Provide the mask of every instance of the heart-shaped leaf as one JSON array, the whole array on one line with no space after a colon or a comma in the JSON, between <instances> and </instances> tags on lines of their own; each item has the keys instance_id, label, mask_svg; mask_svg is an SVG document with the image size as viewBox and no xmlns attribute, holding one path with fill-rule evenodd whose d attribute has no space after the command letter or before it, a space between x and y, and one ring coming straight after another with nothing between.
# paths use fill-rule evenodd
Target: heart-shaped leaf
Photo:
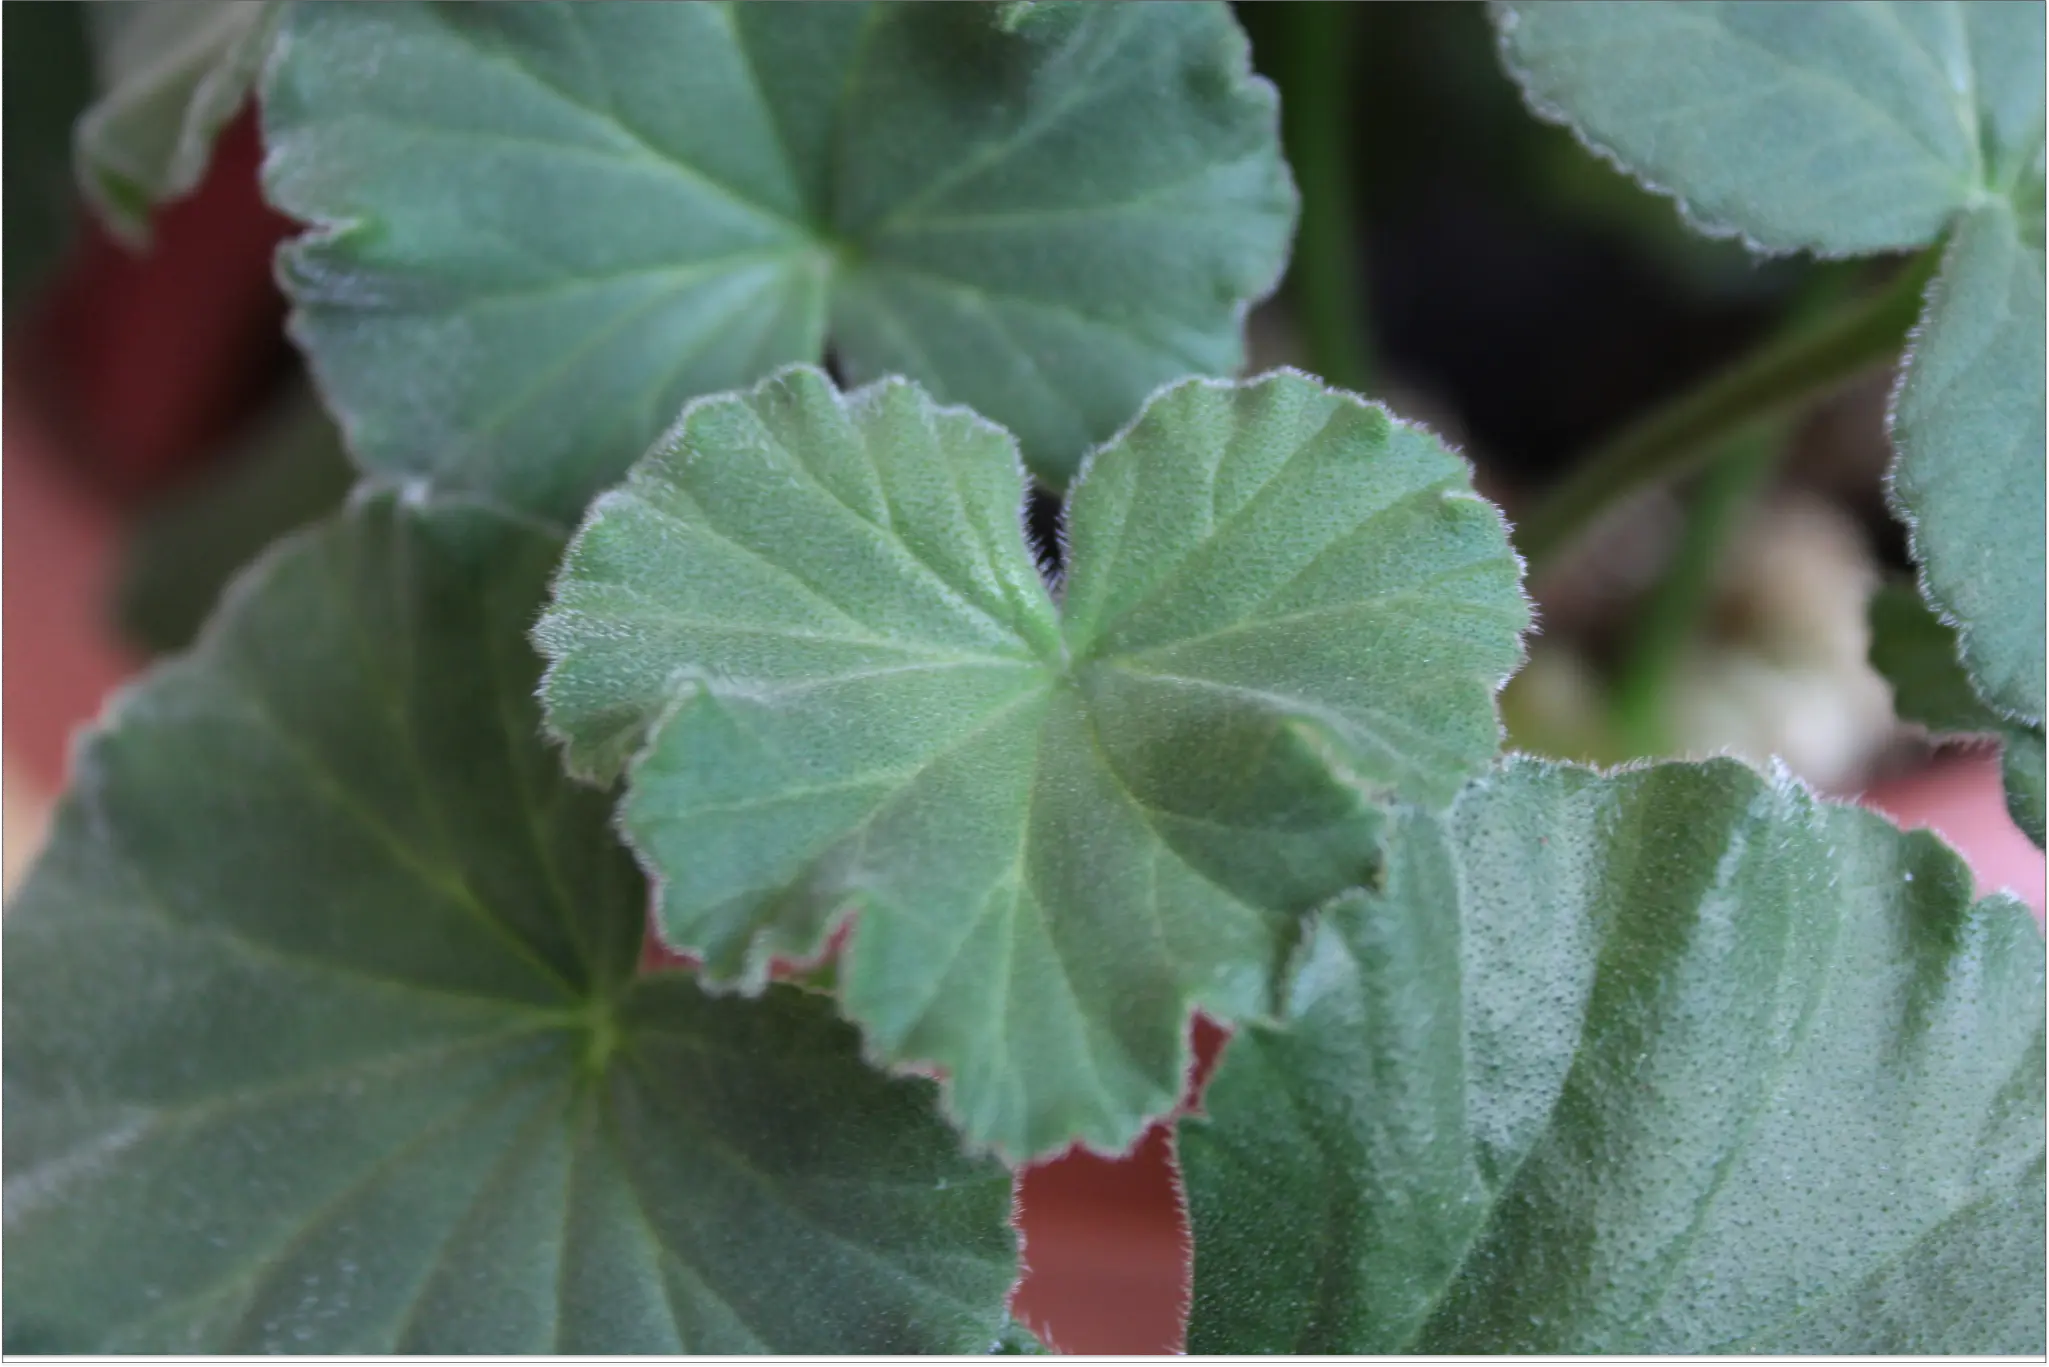
<instances>
[{"instance_id":1,"label":"heart-shaped leaf","mask_svg":"<svg viewBox=\"0 0 2049 1367\"><path fill-rule=\"evenodd\" d=\"M1537 111L1571 126L1597 150L1679 202L1705 232L1740 235L1759 249L1843 255L1918 247L1952 233L1894 408L1895 501L1910 527L1928 601L1959 627L1963 655L1979 694L2013 722L2040 725L2045 701L2044 535L2044 6L1983 0L1841 4L1810 0L1646 4L1510 0L1495 7L1505 58Z\"/></svg>"},{"instance_id":2,"label":"heart-shaped leaf","mask_svg":"<svg viewBox=\"0 0 2049 1367\"><path fill-rule=\"evenodd\" d=\"M426 475L568 519L640 455L687 398L755 381L779 366L832 354L853 379L902 372L1011 426L1040 477L1063 484L1085 450L1126 423L1152 388L1189 373L1229 373L1239 365L1242 311L1277 281L1292 228L1295 196L1279 154L1274 91L1249 73L1246 42L1221 4L1049 6L1008 24L997 7L907 4L579 4L307 6L291 15L264 92L268 188L277 205L318 227L283 255L296 329L359 457L372 469Z\"/></svg>"},{"instance_id":3,"label":"heart-shaped leaf","mask_svg":"<svg viewBox=\"0 0 2049 1367\"><path fill-rule=\"evenodd\" d=\"M607 828L609 801L568 781L537 733L536 661L522 639L560 541L475 507L424 510L379 496L273 557L240 584L198 650L125 696L81 754L51 847L5 920L6 1340L10 1352L967 1352L995 1341L1016 1269L1006 1172L962 1157L925 1081L874 1074L825 998L782 987L757 1000L709 997L678 973L635 978L647 890Z\"/></svg>"},{"instance_id":4,"label":"heart-shaped leaf","mask_svg":"<svg viewBox=\"0 0 2049 1367\"><path fill-rule=\"evenodd\" d=\"M1444 802L1498 747L1494 692L1516 663L1528 612L1499 513L1472 493L1464 463L1379 409L1288 372L1242 386L1190 381L1157 394L1131 429L1091 458L1066 509L1067 576L1057 610L1021 534L1022 470L1005 432L896 381L841 397L818 371L793 369L744 394L699 400L619 489L600 498L574 543L537 638L553 660L543 697L576 769L608 780L632 760L623 825L660 884L662 932L721 976L759 985L772 955L815 955L841 917L861 912L840 978L847 1008L882 1057L942 1064L951 1108L973 1140L1025 1157L1080 1140L1119 1149L1180 1094L1191 1005L1235 1019L1264 1013L1302 914L1378 867L1384 798Z\"/></svg>"},{"instance_id":5,"label":"heart-shaped leaf","mask_svg":"<svg viewBox=\"0 0 2049 1367\"><path fill-rule=\"evenodd\" d=\"M1919 723L1935 733L1980 734L1999 738L2008 812L2016 824L2040 847L2044 842L2044 739L2042 729L2013 723L1979 700L1959 660L1955 631L1938 620L1917 595L1904 587L1887 586L1874 595L1870 608L1870 663L1894 687L1896 711L1903 719Z\"/></svg>"},{"instance_id":6,"label":"heart-shaped leaf","mask_svg":"<svg viewBox=\"0 0 2049 1367\"><path fill-rule=\"evenodd\" d=\"M1241 1032L1179 1137L1195 1247L1191 1350L1236 1353L2042 1353L2045 1315L2043 943L2026 910L2006 896L1971 904L1969 871L1941 842L1724 761L1643 769L1610 778L1521 759L1467 793L1445 821L1408 817L1384 889L1342 903L1320 924L1296 980L1287 1029Z\"/></svg>"},{"instance_id":7,"label":"heart-shaped leaf","mask_svg":"<svg viewBox=\"0 0 2049 1367\"><path fill-rule=\"evenodd\" d=\"M204 176L217 135L241 107L257 77L282 8L276 0L111 0L86 7L95 43L101 95L79 120L74 143L79 177L84 192L116 232L133 242L146 242L153 208L191 192Z\"/></svg>"}]
</instances>

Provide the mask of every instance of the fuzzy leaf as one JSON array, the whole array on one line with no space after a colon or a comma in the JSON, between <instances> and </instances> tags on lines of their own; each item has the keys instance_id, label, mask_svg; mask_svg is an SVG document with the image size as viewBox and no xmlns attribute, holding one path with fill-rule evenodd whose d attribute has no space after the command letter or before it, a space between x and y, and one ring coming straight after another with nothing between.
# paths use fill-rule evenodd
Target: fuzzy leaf
<instances>
[{"instance_id":1,"label":"fuzzy leaf","mask_svg":"<svg viewBox=\"0 0 2049 1367\"><path fill-rule=\"evenodd\" d=\"M1255 1028L1236 1037L1180 1142L1196 1252L1190 1350L1209 1353L2042 1353L2044 1344L2044 945L2025 908L2003 896L1971 904L1969 871L1941 842L1724 761L1603 776L1520 759L1469 791L1446 821L1407 816L1385 890L1343 902L1320 925L1297 976L1286 1031Z\"/></svg>"},{"instance_id":2,"label":"fuzzy leaf","mask_svg":"<svg viewBox=\"0 0 2049 1367\"><path fill-rule=\"evenodd\" d=\"M682 974L633 978L647 902L643 881L607 829L610 802L567 781L537 732L536 662L521 638L560 547L555 538L474 508L422 509L379 496L269 558L237 586L200 647L124 696L80 755L52 844L5 920L6 1346L12 1352L576 1353L978 1351L996 1338L1015 1268L1008 1173L962 1157L925 1081L874 1074L825 998L782 987L755 1001L707 996Z\"/></svg>"},{"instance_id":3,"label":"fuzzy leaf","mask_svg":"<svg viewBox=\"0 0 2049 1367\"><path fill-rule=\"evenodd\" d=\"M1766 251L1852 255L1916 247L1934 240L1962 209L2041 144L2041 6L1983 0L1838 4L1820 0L1688 0L1646 5L1627 0L1511 0L1494 5L1505 60L1532 106L1650 185L1678 199L1695 225L1714 235L1740 235Z\"/></svg>"},{"instance_id":4,"label":"fuzzy leaf","mask_svg":"<svg viewBox=\"0 0 2049 1367\"><path fill-rule=\"evenodd\" d=\"M2045 508L2045 304L2043 240L2023 241L2012 208L1996 203L1965 216L1934 285L1917 342L1895 402L1892 431L1898 457L1892 476L1892 498L1908 524L1926 598L1959 626L1960 651L1980 696L2010 720L2039 728L2045 713L2045 659L2049 659L2042 589L2049 571L2044 542ZM2042 184L2038 168L2034 190L2038 211Z\"/></svg>"},{"instance_id":5,"label":"fuzzy leaf","mask_svg":"<svg viewBox=\"0 0 2049 1367\"><path fill-rule=\"evenodd\" d=\"M1240 363L1240 314L1279 277L1295 201L1278 149L1274 92L1249 72L1246 44L1226 8L1211 4L1046 6L1028 22L1000 23L994 7L835 3L760 5L582 3L551 5L309 5L292 14L266 85L267 186L276 204L317 227L282 258L300 338L360 457L374 470L423 474L568 520L638 457L687 398L752 382L784 364L832 355L854 380L900 372L1009 424L1041 478L1064 484L1084 451L1127 421L1155 386L1190 373L1229 373Z\"/></svg>"},{"instance_id":6,"label":"fuzzy leaf","mask_svg":"<svg viewBox=\"0 0 2049 1367\"><path fill-rule=\"evenodd\" d=\"M1238 386L1192 381L1157 394L1130 431L1092 457L1067 506L1068 578L1056 609L1019 531L1023 476L1007 434L900 381L840 396L819 372L796 368L745 394L699 401L619 489L600 498L573 545L537 637L552 661L543 699L577 769L607 779L632 760L624 828L659 880L663 934L721 976L758 986L773 955L814 955L840 918L860 910L840 979L847 1008L883 1059L935 1061L947 1070L949 1107L974 1141L1023 1157L1075 1140L1118 1150L1180 1094L1191 1005L1237 1020L1262 1014L1302 914L1377 867L1385 798L1446 802L1499 744L1493 693L1516 662L1527 611L1499 514L1471 492L1466 467L1425 434L1293 372Z\"/></svg>"},{"instance_id":7,"label":"fuzzy leaf","mask_svg":"<svg viewBox=\"0 0 2049 1367\"><path fill-rule=\"evenodd\" d=\"M275 0L111 0L86 7L95 42L101 96L81 117L74 137L79 180L89 200L119 235L137 244L148 240L150 215L157 205L190 193L202 180L217 136L243 104L263 62L282 7Z\"/></svg>"},{"instance_id":8,"label":"fuzzy leaf","mask_svg":"<svg viewBox=\"0 0 2049 1367\"><path fill-rule=\"evenodd\" d=\"M1916 593L1901 586L1887 586L1872 597L1870 664L1893 685L1898 715L1938 733L1977 734L1998 737L2002 747L2002 766L2009 815L2039 847L2044 844L2044 739L2042 729L2013 723L1979 700L1959 660L1955 631L1938 620Z\"/></svg>"}]
</instances>

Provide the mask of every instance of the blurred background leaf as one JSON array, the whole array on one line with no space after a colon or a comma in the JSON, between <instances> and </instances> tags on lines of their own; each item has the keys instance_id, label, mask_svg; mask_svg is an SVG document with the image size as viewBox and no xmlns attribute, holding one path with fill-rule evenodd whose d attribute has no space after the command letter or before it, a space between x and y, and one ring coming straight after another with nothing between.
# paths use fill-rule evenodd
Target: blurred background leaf
<instances>
[{"instance_id":1,"label":"blurred background leaf","mask_svg":"<svg viewBox=\"0 0 2049 1367\"><path fill-rule=\"evenodd\" d=\"M188 486L142 510L125 545L115 590L114 612L121 633L133 645L154 655L180 651L192 642L230 577L277 538L326 514L344 500L354 477L339 431L303 378L274 399L245 432Z\"/></svg>"},{"instance_id":2,"label":"blurred background leaf","mask_svg":"<svg viewBox=\"0 0 2049 1367\"><path fill-rule=\"evenodd\" d=\"M72 241L79 213L71 157L73 121L91 99L93 75L83 7L72 3L16 4L0 9L0 66L4 66L4 93L0 93L0 143L4 143L4 259L5 312L10 321L18 315L38 283L53 270Z\"/></svg>"}]
</instances>

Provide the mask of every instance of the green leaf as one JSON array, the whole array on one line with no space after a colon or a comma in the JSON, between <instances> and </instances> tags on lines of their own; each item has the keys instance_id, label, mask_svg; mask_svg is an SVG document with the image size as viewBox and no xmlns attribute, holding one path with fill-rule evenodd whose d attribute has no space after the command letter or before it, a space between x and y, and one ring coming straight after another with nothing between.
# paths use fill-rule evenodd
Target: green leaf
<instances>
[{"instance_id":1,"label":"green leaf","mask_svg":"<svg viewBox=\"0 0 2049 1367\"><path fill-rule=\"evenodd\" d=\"M282 257L299 337L359 456L374 470L420 474L570 520L648 446L687 398L752 382L784 364L832 356L855 381L900 372L1010 425L1040 477L1062 485L1085 450L1127 422L1151 389L1190 373L1229 373L1240 364L1242 311L1277 281L1291 231L1295 196L1278 152L1274 91L1250 74L1245 41L1225 7L1209 4L1050 6L1017 24L980 5L309 5L293 12L266 80L267 188L279 207L317 226Z\"/></svg>"},{"instance_id":2,"label":"green leaf","mask_svg":"<svg viewBox=\"0 0 2049 1367\"><path fill-rule=\"evenodd\" d=\"M1958 623L1961 654L1981 696L2005 717L2039 728L2045 716L2045 657L2049 657L2041 589L2049 570L2044 551L2045 500L2045 302L2043 241L2022 242L2016 214L1996 203L1966 216L1950 246L1894 403L1892 429L1897 454L1891 490L1895 506L1909 526L1924 595L1947 619ZM2034 192L2039 207L2042 185L2038 168Z\"/></svg>"},{"instance_id":3,"label":"green leaf","mask_svg":"<svg viewBox=\"0 0 2049 1367\"><path fill-rule=\"evenodd\" d=\"M1294 372L1238 386L1192 381L1158 393L1129 431L1092 456L1067 506L1068 575L1056 610L1019 531L1023 476L1006 433L898 381L839 396L821 373L799 367L742 394L698 401L620 489L601 497L574 543L536 638L552 660L543 699L575 769L608 780L632 762L622 825L660 883L662 933L720 977L760 985L772 956L816 955L839 920L859 909L840 990L879 1057L943 1065L949 1107L972 1140L1021 1158L1081 1141L1118 1150L1180 1095L1190 1006L1236 1020L1263 1014L1303 913L1378 867L1385 798L1445 802L1499 745L1493 693L1516 663L1528 613L1499 514L1471 492L1466 467L1425 434Z\"/></svg>"},{"instance_id":4,"label":"green leaf","mask_svg":"<svg viewBox=\"0 0 2049 1367\"><path fill-rule=\"evenodd\" d=\"M2041 146L2041 7L1978 2L1834 4L1819 0L1680 1L1650 5L1624 0L1510 0L1494 5L1504 58L1536 112L1571 127L1598 152L1678 201L1694 224L1714 236L1740 235L1762 250L1851 255L1915 247L1934 241L1957 211L1984 197L1984 189Z\"/></svg>"},{"instance_id":5,"label":"green leaf","mask_svg":"<svg viewBox=\"0 0 2049 1367\"><path fill-rule=\"evenodd\" d=\"M1870 605L1871 664L1894 688L1896 710L1903 719L1923 725L1935 733L1983 734L1997 737L2002 745L2002 765L2009 815L2039 847L2044 843L2044 741L2042 728L2016 725L1979 700L1959 660L1956 632L1937 618L1913 590L1890 584L1875 594Z\"/></svg>"},{"instance_id":6,"label":"green leaf","mask_svg":"<svg viewBox=\"0 0 2049 1367\"><path fill-rule=\"evenodd\" d=\"M35 288L58 265L73 240L76 224L76 192L71 167L72 123L91 97L91 60L82 5L75 4L18 5L5 13L4 75L0 75L0 126L5 172L4 277L0 289L10 321L36 296Z\"/></svg>"},{"instance_id":7,"label":"green leaf","mask_svg":"<svg viewBox=\"0 0 2049 1367\"><path fill-rule=\"evenodd\" d=\"M81 116L74 139L80 185L115 233L137 245L147 242L153 208L191 192L202 179L218 134L239 110L257 77L282 9L277 0L111 0L86 6L96 49L101 97Z\"/></svg>"},{"instance_id":8,"label":"green leaf","mask_svg":"<svg viewBox=\"0 0 2049 1367\"><path fill-rule=\"evenodd\" d=\"M2041 728L2024 730L2014 729L2006 736L2002 752L2002 775L2008 813L2017 826L2041 849L2045 844L2045 827L2049 825L2049 776L2045 776L2045 740Z\"/></svg>"},{"instance_id":9,"label":"green leaf","mask_svg":"<svg viewBox=\"0 0 2049 1367\"><path fill-rule=\"evenodd\" d=\"M608 829L608 798L570 783L537 735L536 662L521 640L560 542L476 507L428 509L378 496L268 559L239 585L199 648L124 696L80 755L51 847L5 920L6 1336L10 1351L566 1353L981 1351L996 1337L1015 1270L1008 1173L962 1157L925 1081L874 1074L825 998L783 987L755 1001L709 996L679 973L635 978L647 889Z\"/></svg>"},{"instance_id":10,"label":"green leaf","mask_svg":"<svg viewBox=\"0 0 2049 1367\"><path fill-rule=\"evenodd\" d=\"M1384 891L1343 902L1319 926L1297 977L1287 1029L1242 1031L1179 1137L1195 1252L1190 1351L1328 1353L2036 1353L2045 1343L2043 943L2026 909L2006 896L1971 904L1969 871L1942 843L1726 761L1643 769L1611 777L1517 759L1464 797L1446 821L1407 817Z\"/></svg>"},{"instance_id":11,"label":"green leaf","mask_svg":"<svg viewBox=\"0 0 2049 1367\"><path fill-rule=\"evenodd\" d=\"M1936 733L1991 734L2007 729L2006 721L1978 698L1959 660L1955 630L1941 621L1912 589L1896 584L1883 586L1871 599L1869 613L1871 634L1870 663L1894 687L1896 711L1902 719L1917 723Z\"/></svg>"},{"instance_id":12,"label":"green leaf","mask_svg":"<svg viewBox=\"0 0 2049 1367\"><path fill-rule=\"evenodd\" d=\"M338 430L309 389L300 385L278 400L197 484L143 510L121 548L114 610L124 637L157 655L185 649L196 637L220 593L238 569L280 536L333 512L345 498L355 475Z\"/></svg>"}]
</instances>

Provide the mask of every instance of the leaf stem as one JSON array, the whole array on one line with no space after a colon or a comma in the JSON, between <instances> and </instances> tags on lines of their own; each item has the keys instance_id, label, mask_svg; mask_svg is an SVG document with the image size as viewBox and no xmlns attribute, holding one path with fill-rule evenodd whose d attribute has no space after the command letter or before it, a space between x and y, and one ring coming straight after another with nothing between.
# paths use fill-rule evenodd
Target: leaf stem
<instances>
[{"instance_id":1,"label":"leaf stem","mask_svg":"<svg viewBox=\"0 0 2049 1367\"><path fill-rule=\"evenodd\" d=\"M1663 707L1671 678L1709 603L1726 544L1776 466L1790 435L1785 421L1765 421L1739 432L1716 449L1714 461L1699 479L1670 568L1647 599L1618 675L1613 700L1613 721L1631 755L1658 755L1670 750Z\"/></svg>"},{"instance_id":2,"label":"leaf stem","mask_svg":"<svg viewBox=\"0 0 2049 1367\"><path fill-rule=\"evenodd\" d=\"M1885 288L1850 302L1814 324L1773 337L1696 388L1657 409L1585 457L1517 529L1518 545L1535 574L1551 562L1610 507L1649 485L1684 475L1727 448L1734 433L1767 419L1794 414L1830 394L1871 367L1898 356L1921 311L1925 289L1940 261L1939 243L1914 257Z\"/></svg>"},{"instance_id":3,"label":"leaf stem","mask_svg":"<svg viewBox=\"0 0 2049 1367\"><path fill-rule=\"evenodd\" d=\"M1283 8L1284 142L1299 181L1301 213L1289 290L1311 368L1334 386L1367 393L1377 370L1362 320L1364 291L1357 262L1361 235L1356 218L1350 130L1353 123L1346 79L1354 5L1336 3L1296 3Z\"/></svg>"}]
</instances>

